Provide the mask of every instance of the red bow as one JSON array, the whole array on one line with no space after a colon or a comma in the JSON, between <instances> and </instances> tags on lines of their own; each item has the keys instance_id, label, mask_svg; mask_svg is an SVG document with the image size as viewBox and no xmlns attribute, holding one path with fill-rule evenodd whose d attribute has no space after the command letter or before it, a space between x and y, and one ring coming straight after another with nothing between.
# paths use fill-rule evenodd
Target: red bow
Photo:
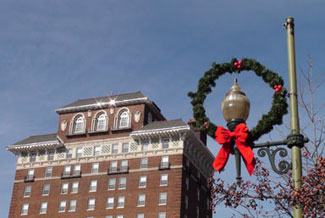
<instances>
[{"instance_id":1,"label":"red bow","mask_svg":"<svg viewBox=\"0 0 325 218\"><path fill-rule=\"evenodd\" d=\"M248 128L245 123L241 123L237 125L234 132L230 132L229 130L222 128L224 127L218 126L215 134L217 142L223 145L215 159L213 163L213 166L216 171L222 171L228 160L230 153L235 154L231 145L231 139L235 137L235 142L242 156L247 169L251 176L254 170L255 164L254 154L250 146L246 141L248 137Z\"/></svg>"}]
</instances>

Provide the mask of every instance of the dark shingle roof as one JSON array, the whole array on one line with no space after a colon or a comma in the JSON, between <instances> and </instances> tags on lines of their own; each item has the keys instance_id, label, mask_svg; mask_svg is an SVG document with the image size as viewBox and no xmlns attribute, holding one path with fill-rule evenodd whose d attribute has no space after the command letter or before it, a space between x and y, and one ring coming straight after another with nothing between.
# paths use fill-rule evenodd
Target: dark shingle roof
<instances>
[{"instance_id":1,"label":"dark shingle roof","mask_svg":"<svg viewBox=\"0 0 325 218\"><path fill-rule=\"evenodd\" d=\"M21 141L14 143L13 146L18 145L30 144L35 143L43 142L54 141L58 140L57 137L57 133L51 133L53 134L49 134L41 135L31 136Z\"/></svg>"},{"instance_id":2,"label":"dark shingle roof","mask_svg":"<svg viewBox=\"0 0 325 218\"><path fill-rule=\"evenodd\" d=\"M150 130L159 129L169 128L176 127L187 126L187 124L181 119L175 119L177 120L172 120L156 121L148 124L137 130L138 131Z\"/></svg>"},{"instance_id":3,"label":"dark shingle roof","mask_svg":"<svg viewBox=\"0 0 325 218\"><path fill-rule=\"evenodd\" d=\"M87 105L95 104L99 102L105 103L109 102L110 98L113 99L115 99L117 101L129 100L134 99L146 97L139 91L137 92L130 93L115 95L103 97L92 98L84 99L80 99L70 104L64 106L58 109L68 108L71 107L75 107Z\"/></svg>"}]
</instances>

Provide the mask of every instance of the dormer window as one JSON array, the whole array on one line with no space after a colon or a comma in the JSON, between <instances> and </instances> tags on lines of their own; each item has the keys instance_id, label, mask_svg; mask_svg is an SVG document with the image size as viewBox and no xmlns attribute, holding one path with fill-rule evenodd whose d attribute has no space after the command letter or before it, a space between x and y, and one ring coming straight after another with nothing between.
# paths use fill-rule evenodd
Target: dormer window
<instances>
[{"instance_id":1,"label":"dormer window","mask_svg":"<svg viewBox=\"0 0 325 218\"><path fill-rule=\"evenodd\" d=\"M71 124L70 127L70 134L78 134L85 133L85 127L86 121L83 115L84 114L80 114L76 116L75 116L73 120L72 120L70 124Z\"/></svg>"},{"instance_id":2,"label":"dormer window","mask_svg":"<svg viewBox=\"0 0 325 218\"><path fill-rule=\"evenodd\" d=\"M126 110L124 111L120 114L119 121L119 127L122 128L128 127L129 123L129 115L127 111Z\"/></svg>"},{"instance_id":3,"label":"dormer window","mask_svg":"<svg viewBox=\"0 0 325 218\"><path fill-rule=\"evenodd\" d=\"M126 107L125 109L121 109L118 114L115 118L114 123L115 124L114 126L116 130L121 129L126 129L131 127L131 116L129 111Z\"/></svg>"},{"instance_id":4,"label":"dormer window","mask_svg":"<svg viewBox=\"0 0 325 218\"><path fill-rule=\"evenodd\" d=\"M98 112L92 121L91 133L92 132L100 132L108 130L108 117L105 111L101 111L99 112Z\"/></svg>"}]
</instances>

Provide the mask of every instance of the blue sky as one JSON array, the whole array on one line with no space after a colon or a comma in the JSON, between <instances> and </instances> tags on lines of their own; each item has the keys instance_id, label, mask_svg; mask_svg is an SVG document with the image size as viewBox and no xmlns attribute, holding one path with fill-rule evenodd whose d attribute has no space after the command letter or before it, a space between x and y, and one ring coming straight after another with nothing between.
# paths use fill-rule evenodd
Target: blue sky
<instances>
[{"instance_id":1,"label":"blue sky","mask_svg":"<svg viewBox=\"0 0 325 218\"><path fill-rule=\"evenodd\" d=\"M19 1L15 0L0 0L0 120L0 158L1 164L0 179L0 217L7 217L14 177L16 159L14 155L6 151L5 147L28 136L56 132L58 125L58 116L54 110L79 98L85 98L137 91L141 91L158 105L168 119L182 118L186 121L193 116L187 92L195 91L198 80L214 61L218 63L229 62L232 57L246 57L256 59L269 68L279 73L287 82L287 55L285 30L282 25L287 16L294 16L296 24L296 45L297 69L307 69L308 55L312 55L315 77L324 74L325 28L324 1L280 0L267 1L253 0L247 1L221 0L217 1L169 0L164 1L144 0L135 1L103 0L84 1L40 0ZM273 90L269 89L260 79L249 72L238 75L239 83L250 99L252 112L248 121L249 127L253 127L261 115L269 110ZM214 91L206 100L207 113L215 123L225 125L220 108L220 103L232 82L233 76L228 75L220 78ZM217 150L215 143L211 139L208 144L214 154ZM230 170L224 174L232 178L235 172ZM221 206L217 211L230 214ZM322 96L318 96L318 101L324 102ZM321 93L325 91L325 87L321 87Z\"/></svg>"}]
</instances>

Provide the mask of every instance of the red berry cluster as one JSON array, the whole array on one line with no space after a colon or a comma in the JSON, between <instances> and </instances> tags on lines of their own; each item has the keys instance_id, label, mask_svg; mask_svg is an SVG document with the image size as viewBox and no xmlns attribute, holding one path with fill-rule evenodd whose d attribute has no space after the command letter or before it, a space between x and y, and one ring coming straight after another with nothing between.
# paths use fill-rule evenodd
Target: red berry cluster
<instances>
[{"instance_id":1,"label":"red berry cluster","mask_svg":"<svg viewBox=\"0 0 325 218\"><path fill-rule=\"evenodd\" d=\"M207 122L204 122L204 125L207 130L209 128Z\"/></svg>"},{"instance_id":2,"label":"red berry cluster","mask_svg":"<svg viewBox=\"0 0 325 218\"><path fill-rule=\"evenodd\" d=\"M279 92L281 90L283 86L281 85L274 85L275 92Z\"/></svg>"},{"instance_id":3,"label":"red berry cluster","mask_svg":"<svg viewBox=\"0 0 325 218\"><path fill-rule=\"evenodd\" d=\"M242 65L242 61L236 61L234 64L234 66L238 68L239 69L240 69Z\"/></svg>"}]
</instances>

